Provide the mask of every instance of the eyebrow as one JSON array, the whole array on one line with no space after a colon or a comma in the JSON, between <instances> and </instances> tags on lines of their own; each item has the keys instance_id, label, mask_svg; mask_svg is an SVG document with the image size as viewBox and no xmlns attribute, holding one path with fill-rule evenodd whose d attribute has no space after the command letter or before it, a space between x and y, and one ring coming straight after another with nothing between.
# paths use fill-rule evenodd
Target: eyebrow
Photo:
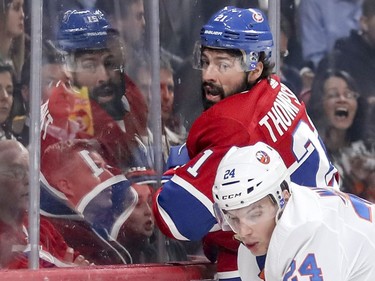
<instances>
[{"instance_id":1,"label":"eyebrow","mask_svg":"<svg viewBox=\"0 0 375 281\"><path fill-rule=\"evenodd\" d=\"M217 55L211 56L213 60L227 60L232 59L237 57L235 56L234 56L227 54L219 52L219 54ZM208 55L204 53L203 52L202 56L207 57L208 57Z\"/></svg>"}]
</instances>

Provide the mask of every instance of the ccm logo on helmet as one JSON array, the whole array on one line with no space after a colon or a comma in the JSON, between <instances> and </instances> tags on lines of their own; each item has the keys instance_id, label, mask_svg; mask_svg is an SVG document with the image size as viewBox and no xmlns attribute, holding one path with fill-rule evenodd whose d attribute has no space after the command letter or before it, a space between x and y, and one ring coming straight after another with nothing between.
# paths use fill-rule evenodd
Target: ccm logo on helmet
<instances>
[{"instance_id":1,"label":"ccm logo on helmet","mask_svg":"<svg viewBox=\"0 0 375 281\"><path fill-rule=\"evenodd\" d=\"M236 193L222 196L222 200L232 199L238 197L240 197L242 193L240 192L241 193Z\"/></svg>"}]
</instances>

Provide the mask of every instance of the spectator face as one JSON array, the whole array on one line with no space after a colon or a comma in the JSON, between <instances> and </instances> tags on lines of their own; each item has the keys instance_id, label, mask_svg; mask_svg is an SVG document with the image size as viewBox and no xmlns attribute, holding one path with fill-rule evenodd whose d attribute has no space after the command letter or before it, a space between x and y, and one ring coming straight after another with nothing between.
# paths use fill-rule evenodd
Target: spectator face
<instances>
[{"instance_id":1,"label":"spectator face","mask_svg":"<svg viewBox=\"0 0 375 281\"><path fill-rule=\"evenodd\" d=\"M142 184L134 184L133 187L138 193L138 203L129 217L126 221L124 225L124 229L125 233L124 235L127 239L143 239L148 238L152 235L154 228L154 219L152 215L152 206L151 208L152 200L152 196L151 189L148 185Z\"/></svg>"},{"instance_id":2,"label":"spectator face","mask_svg":"<svg viewBox=\"0 0 375 281\"><path fill-rule=\"evenodd\" d=\"M327 118L330 125L337 129L343 130L347 130L352 124L357 110L357 98L358 94L351 90L345 80L339 77L330 77L324 82L324 86L323 107Z\"/></svg>"},{"instance_id":3,"label":"spectator face","mask_svg":"<svg viewBox=\"0 0 375 281\"><path fill-rule=\"evenodd\" d=\"M4 140L0 145L0 208L3 210L7 210L15 216L20 213L24 213L28 207L29 182L28 175L28 163L29 159L28 152L25 148L16 141Z\"/></svg>"},{"instance_id":4,"label":"spectator face","mask_svg":"<svg viewBox=\"0 0 375 281\"><path fill-rule=\"evenodd\" d=\"M72 90L67 88L64 83L61 82L55 87L50 90L49 105L49 109L51 114L54 119L59 118L63 120L67 120L72 112L74 107L75 102L74 93Z\"/></svg>"},{"instance_id":5,"label":"spectator face","mask_svg":"<svg viewBox=\"0 0 375 281\"><path fill-rule=\"evenodd\" d=\"M247 77L241 66L241 62L240 58L236 58L224 51L220 51L211 49L205 49L202 54L202 79L203 93L204 97L208 103L214 104L227 97L246 90L247 86Z\"/></svg>"},{"instance_id":6,"label":"spectator face","mask_svg":"<svg viewBox=\"0 0 375 281\"><path fill-rule=\"evenodd\" d=\"M7 23L7 30L10 36L12 37L16 37L20 35L24 32L24 14L23 7L24 1L22 0L13 0L9 5L8 12Z\"/></svg>"},{"instance_id":7,"label":"spectator face","mask_svg":"<svg viewBox=\"0 0 375 281\"><path fill-rule=\"evenodd\" d=\"M42 94L41 99L43 104L48 101L55 87L59 81L65 82L69 81L67 74L62 64L54 63L48 63L43 65L42 66L41 73L42 85L41 83L42 90ZM22 96L25 102L30 103L30 92L28 84L23 84L21 90Z\"/></svg>"},{"instance_id":8,"label":"spectator face","mask_svg":"<svg viewBox=\"0 0 375 281\"><path fill-rule=\"evenodd\" d=\"M120 25L119 29L125 37L125 42L131 46L136 47L140 45L143 41L145 30L145 26L144 7L143 0L138 0L131 4L128 9L126 18L120 19Z\"/></svg>"},{"instance_id":9,"label":"spectator face","mask_svg":"<svg viewBox=\"0 0 375 281\"><path fill-rule=\"evenodd\" d=\"M268 196L246 207L226 212L226 218L232 229L237 233L236 237L241 240L248 249L256 256L260 256L266 254L275 225L275 219L277 208Z\"/></svg>"},{"instance_id":10,"label":"spectator face","mask_svg":"<svg viewBox=\"0 0 375 281\"><path fill-rule=\"evenodd\" d=\"M165 69L161 69L160 72L160 78L161 104L162 108L161 109L162 117L163 121L166 121L171 115L173 110L174 94L174 84L173 75L169 70Z\"/></svg>"},{"instance_id":11,"label":"spectator face","mask_svg":"<svg viewBox=\"0 0 375 281\"><path fill-rule=\"evenodd\" d=\"M58 81L62 81L64 82L68 81L68 79L66 73L63 68L64 68L62 64L54 63L50 63L52 64L46 64L42 66L41 77L42 75L42 100L44 104L49 98L51 94L51 87L57 84Z\"/></svg>"},{"instance_id":12,"label":"spectator face","mask_svg":"<svg viewBox=\"0 0 375 281\"><path fill-rule=\"evenodd\" d=\"M4 123L7 119L9 116L11 109L13 101L13 91L14 91L12 79L11 74L7 71L0 73L0 124Z\"/></svg>"}]
</instances>

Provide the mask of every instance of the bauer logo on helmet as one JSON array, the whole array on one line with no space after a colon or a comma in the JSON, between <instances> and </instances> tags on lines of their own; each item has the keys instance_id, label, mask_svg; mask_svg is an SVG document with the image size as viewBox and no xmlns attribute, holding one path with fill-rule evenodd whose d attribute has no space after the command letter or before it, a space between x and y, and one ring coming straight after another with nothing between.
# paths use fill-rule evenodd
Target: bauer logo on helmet
<instances>
[{"instance_id":1,"label":"bauer logo on helmet","mask_svg":"<svg viewBox=\"0 0 375 281\"><path fill-rule=\"evenodd\" d=\"M223 32L217 31L205 30L204 34L205 32L205 34L216 35L220 35L218 36L222 35Z\"/></svg>"}]
</instances>

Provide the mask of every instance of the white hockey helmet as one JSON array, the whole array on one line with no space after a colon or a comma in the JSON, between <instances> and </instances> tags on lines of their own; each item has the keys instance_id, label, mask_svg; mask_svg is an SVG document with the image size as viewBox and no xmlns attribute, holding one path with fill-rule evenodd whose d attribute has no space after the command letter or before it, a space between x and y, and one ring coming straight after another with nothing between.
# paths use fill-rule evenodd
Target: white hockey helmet
<instances>
[{"instance_id":1,"label":"white hockey helmet","mask_svg":"<svg viewBox=\"0 0 375 281\"><path fill-rule=\"evenodd\" d=\"M215 202L214 210L220 225L222 219L217 212L224 212L241 208L246 207L269 195L270 195L277 204L280 210L284 207L285 201L282 192L284 181L288 184L290 183L290 176L287 168L278 152L264 143L259 142L254 145L240 148L238 147L232 147L223 158L219 164L213 188L213 195Z\"/></svg>"}]
</instances>

